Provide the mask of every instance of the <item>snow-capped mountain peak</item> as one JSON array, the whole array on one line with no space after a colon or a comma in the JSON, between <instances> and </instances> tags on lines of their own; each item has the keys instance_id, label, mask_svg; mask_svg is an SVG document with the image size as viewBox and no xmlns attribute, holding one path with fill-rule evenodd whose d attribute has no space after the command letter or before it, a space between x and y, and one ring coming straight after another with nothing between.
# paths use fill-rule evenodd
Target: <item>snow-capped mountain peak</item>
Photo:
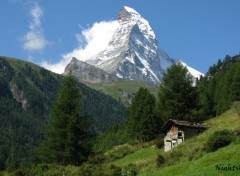
<instances>
[{"instance_id":1,"label":"snow-capped mountain peak","mask_svg":"<svg viewBox=\"0 0 240 176\"><path fill-rule=\"evenodd\" d=\"M147 34L152 36L152 38L154 38L156 37L148 21L146 20L135 10L134 9L127 6L124 6L122 10L119 13L118 20L122 25L126 24L127 25L133 25L137 24L142 32L146 33Z\"/></svg>"},{"instance_id":2,"label":"snow-capped mountain peak","mask_svg":"<svg viewBox=\"0 0 240 176\"><path fill-rule=\"evenodd\" d=\"M170 58L166 52L158 48L158 42L155 34L150 25L148 21L143 18L137 11L129 7L125 6L119 13L118 18L116 21L118 24L109 42L107 47L97 55L87 60L83 58L76 58L78 59L87 62L87 63L103 70L108 73L118 77L122 79L135 80L145 81L150 83L159 84L162 78L168 67L169 67L177 61Z\"/></svg>"},{"instance_id":3,"label":"snow-capped mountain peak","mask_svg":"<svg viewBox=\"0 0 240 176\"><path fill-rule=\"evenodd\" d=\"M123 9L124 9L130 13L131 13L135 14L140 15L136 10L128 6L124 6Z\"/></svg>"},{"instance_id":4,"label":"snow-capped mountain peak","mask_svg":"<svg viewBox=\"0 0 240 176\"><path fill-rule=\"evenodd\" d=\"M124 21L124 20L128 20L132 18L135 18L136 19L141 17L141 15L135 10L134 9L127 6L124 6L122 10L120 11L118 19Z\"/></svg>"},{"instance_id":5,"label":"snow-capped mountain peak","mask_svg":"<svg viewBox=\"0 0 240 176\"><path fill-rule=\"evenodd\" d=\"M104 70L105 71L123 79L138 80L145 81L156 84L160 82L164 73L168 67L174 63L174 60L169 57L164 51L158 49L158 42L154 33L148 21L143 18L137 11L129 7L125 6L119 13L117 22L118 21L119 25L109 43L108 47L97 56L86 61L86 62ZM82 58L77 58L80 60Z\"/></svg>"}]
</instances>

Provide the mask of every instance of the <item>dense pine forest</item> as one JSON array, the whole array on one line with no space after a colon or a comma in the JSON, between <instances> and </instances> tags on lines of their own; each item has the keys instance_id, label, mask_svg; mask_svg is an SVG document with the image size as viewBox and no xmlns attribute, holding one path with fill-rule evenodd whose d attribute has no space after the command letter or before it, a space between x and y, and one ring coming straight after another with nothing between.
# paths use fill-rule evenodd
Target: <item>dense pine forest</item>
<instances>
[{"instance_id":1,"label":"dense pine forest","mask_svg":"<svg viewBox=\"0 0 240 176\"><path fill-rule=\"evenodd\" d=\"M55 74L33 64L15 59L4 57L0 57L0 105L1 109L0 114L0 170L6 170L13 172L18 169L34 168L36 165L46 163L54 163L62 166L71 165L79 166L84 162L89 162L93 165L102 161L101 154L118 145L128 143L143 143L158 139L161 144L162 134L161 128L169 118L201 122L220 114L231 107L234 102L240 101L240 55L235 56L227 56L209 68L208 72L197 81L195 87L191 77L185 67L177 64L169 68L166 73L159 88L157 96L152 95L147 88L139 88L128 107L124 107L121 102L94 90L76 81L71 75L63 76ZM88 171L83 169L82 171L85 175ZM29 175L36 171L30 170Z\"/></svg>"},{"instance_id":2,"label":"dense pine forest","mask_svg":"<svg viewBox=\"0 0 240 176\"><path fill-rule=\"evenodd\" d=\"M210 67L205 77L201 77L197 85L199 97L198 103L199 105L200 114L204 117L214 116L218 115L226 110L231 106L234 101L239 101L240 99L240 56L238 55L231 57L227 55L223 60L218 60L217 64Z\"/></svg>"}]
</instances>

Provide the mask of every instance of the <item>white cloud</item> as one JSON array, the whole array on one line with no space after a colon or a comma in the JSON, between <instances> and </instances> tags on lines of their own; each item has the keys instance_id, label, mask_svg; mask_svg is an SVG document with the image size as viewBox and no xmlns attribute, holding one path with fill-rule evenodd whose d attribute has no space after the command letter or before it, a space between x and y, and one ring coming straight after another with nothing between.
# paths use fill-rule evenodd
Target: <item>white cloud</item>
<instances>
[{"instance_id":1,"label":"white cloud","mask_svg":"<svg viewBox=\"0 0 240 176\"><path fill-rule=\"evenodd\" d=\"M49 42L45 39L41 22L41 19L43 15L43 12L39 4L36 3L35 2L30 11L31 18L32 18L30 23L28 27L29 29L29 30L25 35L23 38L23 48L26 50L31 51L35 51L44 49L48 43Z\"/></svg>"},{"instance_id":2,"label":"white cloud","mask_svg":"<svg viewBox=\"0 0 240 176\"><path fill-rule=\"evenodd\" d=\"M102 51L106 49L116 30L119 26L119 23L116 21L101 21L103 22L94 23L93 26L87 29L83 29L80 33L75 36L79 43L79 46L71 51L71 52L64 54L62 59L59 63L53 64L49 64L48 62L44 61L41 65L46 68L54 72L59 73L63 73L66 66L70 61L72 57L75 57L80 60L85 61L86 61L95 57Z\"/></svg>"},{"instance_id":3,"label":"white cloud","mask_svg":"<svg viewBox=\"0 0 240 176\"><path fill-rule=\"evenodd\" d=\"M48 61L42 61L44 62L40 63L41 66L56 73L60 73L59 74L63 73L66 66L70 61L69 59L61 59L60 62L53 64L46 62Z\"/></svg>"},{"instance_id":4,"label":"white cloud","mask_svg":"<svg viewBox=\"0 0 240 176\"><path fill-rule=\"evenodd\" d=\"M119 24L117 21L105 21L97 23L96 24L95 22L91 28L83 30L81 33L76 35L77 40L78 40L80 45L77 48L70 52L64 55L64 58L70 58L75 57L79 59L80 60L85 61L87 60L95 57L102 51L107 47L113 35L117 28L118 28ZM84 47L83 48L84 41L88 44Z\"/></svg>"}]
</instances>

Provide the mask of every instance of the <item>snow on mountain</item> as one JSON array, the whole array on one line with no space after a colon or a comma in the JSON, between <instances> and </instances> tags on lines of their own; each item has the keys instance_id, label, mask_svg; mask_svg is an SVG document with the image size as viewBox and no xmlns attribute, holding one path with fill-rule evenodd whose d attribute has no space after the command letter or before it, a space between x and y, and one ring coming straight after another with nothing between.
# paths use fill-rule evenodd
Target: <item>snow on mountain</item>
<instances>
[{"instance_id":1,"label":"snow on mountain","mask_svg":"<svg viewBox=\"0 0 240 176\"><path fill-rule=\"evenodd\" d=\"M147 20L144 19L138 12L131 8L126 6L120 11L117 22L119 23L119 25L105 50L101 52L95 57L94 57L84 61L101 69L116 76L123 79L140 80L150 82L155 84L160 82L164 73L168 67L174 63L174 60L169 57L164 51L158 49L158 45L156 37L152 29ZM77 59L81 60L84 58L79 58Z\"/></svg>"},{"instance_id":2,"label":"snow on mountain","mask_svg":"<svg viewBox=\"0 0 240 176\"><path fill-rule=\"evenodd\" d=\"M182 65L187 68L189 73L195 78L200 78L201 75L204 76L204 74L189 66L185 63L183 61L179 60L178 62Z\"/></svg>"},{"instance_id":3,"label":"snow on mountain","mask_svg":"<svg viewBox=\"0 0 240 176\"><path fill-rule=\"evenodd\" d=\"M204 76L204 74L189 66L181 60L177 60L176 63L177 64L179 64L186 68L187 68L188 71L191 76L192 76L193 86L197 85L196 84L197 79L199 79L201 75Z\"/></svg>"},{"instance_id":4,"label":"snow on mountain","mask_svg":"<svg viewBox=\"0 0 240 176\"><path fill-rule=\"evenodd\" d=\"M89 64L101 69L110 74L122 79L135 80L145 81L156 84L160 83L162 78L168 67L177 62L170 58L166 52L158 48L158 42L155 34L150 25L148 21L143 18L137 11L129 7L125 6L120 12L116 21L114 21L115 25L114 32L109 41L108 45L106 45L102 51L95 55L87 59L83 57L77 57L77 59L88 63ZM192 76L197 76L200 74L198 72L190 67L188 67L190 71L195 75Z\"/></svg>"}]
</instances>

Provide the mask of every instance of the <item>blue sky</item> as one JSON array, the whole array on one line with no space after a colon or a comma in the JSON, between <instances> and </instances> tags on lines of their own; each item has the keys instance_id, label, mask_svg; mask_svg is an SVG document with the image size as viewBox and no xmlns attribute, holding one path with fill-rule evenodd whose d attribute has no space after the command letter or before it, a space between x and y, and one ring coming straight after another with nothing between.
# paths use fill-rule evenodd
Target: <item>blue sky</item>
<instances>
[{"instance_id":1,"label":"blue sky","mask_svg":"<svg viewBox=\"0 0 240 176\"><path fill-rule=\"evenodd\" d=\"M101 24L102 21L108 22L116 19L120 10L126 5L133 8L137 11L147 20L148 20L158 39L159 47L163 49L173 58L182 60L192 67L204 73L207 71L210 66L227 55L235 55L240 53L240 9L240 4L239 0L171 0L120 0L116 1L110 0L19 0L1 0L0 5L0 55L5 56L14 57L33 62L37 64L51 66L56 68L60 62L62 62L65 55L80 47L84 48L88 44L83 39L83 31L88 31L92 28L94 24ZM104 31L102 35L104 38Z\"/></svg>"}]
</instances>

